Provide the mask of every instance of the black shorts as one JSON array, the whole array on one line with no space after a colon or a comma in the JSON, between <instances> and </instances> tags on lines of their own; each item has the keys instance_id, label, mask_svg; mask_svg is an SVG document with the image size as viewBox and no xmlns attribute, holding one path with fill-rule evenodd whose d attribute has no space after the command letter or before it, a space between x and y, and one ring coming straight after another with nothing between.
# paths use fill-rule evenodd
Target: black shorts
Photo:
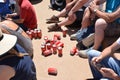
<instances>
[{"instance_id":1,"label":"black shorts","mask_svg":"<svg viewBox=\"0 0 120 80\"><path fill-rule=\"evenodd\" d=\"M77 18L76 20L81 22L83 17L84 12L86 8L87 7L82 7L80 10L75 13Z\"/></svg>"}]
</instances>

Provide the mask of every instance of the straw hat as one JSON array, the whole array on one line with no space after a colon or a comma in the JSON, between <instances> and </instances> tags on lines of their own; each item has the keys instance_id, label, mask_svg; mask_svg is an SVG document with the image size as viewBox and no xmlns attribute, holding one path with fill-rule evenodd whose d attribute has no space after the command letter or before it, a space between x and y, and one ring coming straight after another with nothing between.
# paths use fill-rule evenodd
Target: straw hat
<instances>
[{"instance_id":1,"label":"straw hat","mask_svg":"<svg viewBox=\"0 0 120 80\"><path fill-rule=\"evenodd\" d=\"M5 1L4 0L0 0L0 3L4 3Z\"/></svg>"},{"instance_id":2,"label":"straw hat","mask_svg":"<svg viewBox=\"0 0 120 80\"><path fill-rule=\"evenodd\" d=\"M16 36L8 34L2 33L1 28L0 31L0 56L7 52L8 51L13 47L14 47L15 43L16 45L17 37Z\"/></svg>"}]
</instances>

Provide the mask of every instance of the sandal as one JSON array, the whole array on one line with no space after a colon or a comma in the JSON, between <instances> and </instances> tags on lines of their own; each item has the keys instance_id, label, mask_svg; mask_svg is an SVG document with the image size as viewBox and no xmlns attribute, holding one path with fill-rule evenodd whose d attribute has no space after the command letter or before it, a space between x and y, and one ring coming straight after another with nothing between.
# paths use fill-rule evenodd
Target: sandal
<instances>
[{"instance_id":1,"label":"sandal","mask_svg":"<svg viewBox=\"0 0 120 80\"><path fill-rule=\"evenodd\" d=\"M48 26L49 31L51 31L60 30L61 28L56 22L55 24Z\"/></svg>"},{"instance_id":2,"label":"sandal","mask_svg":"<svg viewBox=\"0 0 120 80\"><path fill-rule=\"evenodd\" d=\"M50 19L45 19L48 21L46 22L47 24L52 23L56 23L60 22L58 16L57 18L54 14Z\"/></svg>"}]
</instances>

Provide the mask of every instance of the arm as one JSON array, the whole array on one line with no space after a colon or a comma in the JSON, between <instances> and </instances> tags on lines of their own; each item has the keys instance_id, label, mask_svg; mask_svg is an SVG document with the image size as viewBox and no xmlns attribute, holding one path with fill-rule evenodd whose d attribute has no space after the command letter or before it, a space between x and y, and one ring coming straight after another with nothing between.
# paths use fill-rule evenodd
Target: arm
<instances>
[{"instance_id":1,"label":"arm","mask_svg":"<svg viewBox=\"0 0 120 80\"><path fill-rule=\"evenodd\" d=\"M24 21L24 19L12 19L13 22L18 23L23 23Z\"/></svg>"},{"instance_id":2,"label":"arm","mask_svg":"<svg viewBox=\"0 0 120 80\"><path fill-rule=\"evenodd\" d=\"M81 8L88 0L78 0L74 6L72 8L68 14L68 19L71 20L73 19L75 15L74 14L77 10Z\"/></svg>"},{"instance_id":3,"label":"arm","mask_svg":"<svg viewBox=\"0 0 120 80\"><path fill-rule=\"evenodd\" d=\"M120 45L116 42L115 41L112 45L104 49L99 57L100 58L102 59L113 54L114 51L120 48Z\"/></svg>"},{"instance_id":4,"label":"arm","mask_svg":"<svg viewBox=\"0 0 120 80\"><path fill-rule=\"evenodd\" d=\"M105 58L105 57L110 56L114 53L113 52L119 48L120 48L120 43L119 45L117 41L115 42L110 46L106 48L101 52L100 56L96 57L95 56L92 60L92 64L93 63L99 62ZM115 71L109 68L103 67L99 69L99 70L104 77L106 77L110 78L114 80L120 80L120 76L114 72ZM118 41L119 41L119 40L118 39Z\"/></svg>"},{"instance_id":5,"label":"arm","mask_svg":"<svg viewBox=\"0 0 120 80\"><path fill-rule=\"evenodd\" d=\"M88 2L88 0L78 0L77 2L70 11L71 12L73 13L80 9L84 4Z\"/></svg>"},{"instance_id":6,"label":"arm","mask_svg":"<svg viewBox=\"0 0 120 80\"><path fill-rule=\"evenodd\" d=\"M120 17L120 16L119 12L120 14L120 8L118 8L117 11L116 11L112 13L105 13L98 10L97 12L96 10L96 14L99 18L100 17L104 19L108 22L111 22L115 20Z\"/></svg>"},{"instance_id":7,"label":"arm","mask_svg":"<svg viewBox=\"0 0 120 80\"><path fill-rule=\"evenodd\" d=\"M70 11L70 10L75 4L78 0L73 0L73 1L67 4L65 8L67 10L65 11Z\"/></svg>"},{"instance_id":8,"label":"arm","mask_svg":"<svg viewBox=\"0 0 120 80\"><path fill-rule=\"evenodd\" d=\"M106 0L93 0L96 4L97 5L103 4Z\"/></svg>"},{"instance_id":9,"label":"arm","mask_svg":"<svg viewBox=\"0 0 120 80\"><path fill-rule=\"evenodd\" d=\"M112 78L110 79L116 80L120 80L120 76L113 71L113 70L109 68L104 68L104 67L100 69L101 74L105 77Z\"/></svg>"},{"instance_id":10,"label":"arm","mask_svg":"<svg viewBox=\"0 0 120 80\"><path fill-rule=\"evenodd\" d=\"M105 58L105 57L113 55L114 51L120 48L120 44L117 43L117 41L115 42L110 46L106 48L101 52L100 56L96 57L95 56L92 60L93 63L99 62Z\"/></svg>"},{"instance_id":11,"label":"arm","mask_svg":"<svg viewBox=\"0 0 120 80\"><path fill-rule=\"evenodd\" d=\"M5 65L0 65L0 79L3 80L10 80L10 78L11 78L15 75L15 71L12 67Z\"/></svg>"},{"instance_id":12,"label":"arm","mask_svg":"<svg viewBox=\"0 0 120 80\"><path fill-rule=\"evenodd\" d=\"M119 15L120 11L120 7L114 12L113 13L109 13L103 12L96 8L96 6L94 2L89 6L89 7L92 12L96 14L94 15L98 15L97 16L106 20L106 22L111 22L120 17L120 13Z\"/></svg>"}]
</instances>

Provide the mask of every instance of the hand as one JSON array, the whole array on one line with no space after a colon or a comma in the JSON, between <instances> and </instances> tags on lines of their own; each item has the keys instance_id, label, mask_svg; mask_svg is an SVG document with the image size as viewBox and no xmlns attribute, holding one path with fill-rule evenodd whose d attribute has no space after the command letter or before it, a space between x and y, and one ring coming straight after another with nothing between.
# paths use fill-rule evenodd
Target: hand
<instances>
[{"instance_id":1,"label":"hand","mask_svg":"<svg viewBox=\"0 0 120 80\"><path fill-rule=\"evenodd\" d=\"M103 59L100 57L93 57L92 59L92 63L98 63Z\"/></svg>"},{"instance_id":2,"label":"hand","mask_svg":"<svg viewBox=\"0 0 120 80\"><path fill-rule=\"evenodd\" d=\"M118 76L113 70L109 68L103 68L105 67L102 68L99 70L103 76L109 78L113 79L117 76Z\"/></svg>"},{"instance_id":3,"label":"hand","mask_svg":"<svg viewBox=\"0 0 120 80\"><path fill-rule=\"evenodd\" d=\"M94 12L94 9L98 9L98 6L94 3L96 2L92 1L89 6L89 10L90 8L91 12Z\"/></svg>"}]
</instances>

